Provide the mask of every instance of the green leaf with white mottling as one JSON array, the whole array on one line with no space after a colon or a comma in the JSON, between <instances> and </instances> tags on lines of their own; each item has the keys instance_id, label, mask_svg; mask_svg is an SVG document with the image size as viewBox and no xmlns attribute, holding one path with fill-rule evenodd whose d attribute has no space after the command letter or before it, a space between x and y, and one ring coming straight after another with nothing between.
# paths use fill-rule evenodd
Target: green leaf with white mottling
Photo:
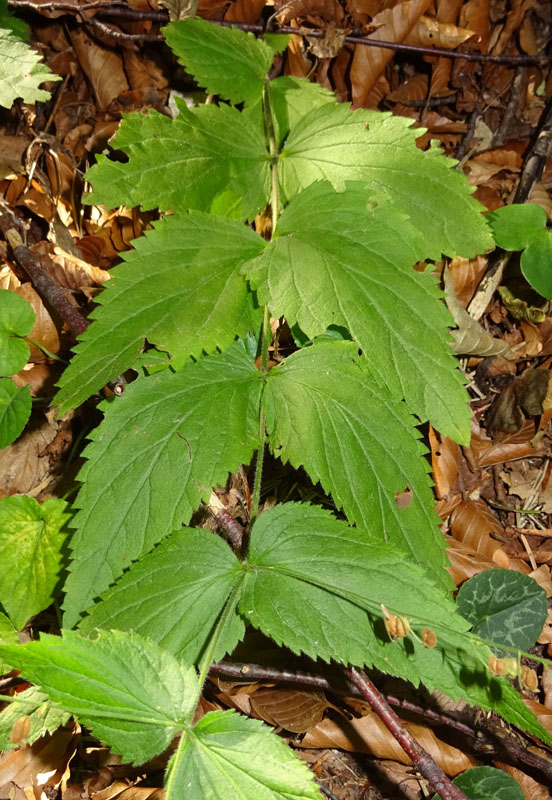
<instances>
[{"instance_id":1,"label":"green leaf with white mottling","mask_svg":"<svg viewBox=\"0 0 552 800\"><path fill-rule=\"evenodd\" d=\"M473 191L463 174L454 169L455 161L444 157L438 146L422 152L414 142L425 130L412 128L412 120L371 110L359 109L353 112L347 104L328 105L315 109L303 118L291 132L280 155L279 170L283 200L288 201L313 182L322 179L330 181L337 190L344 190L346 181L359 180L365 182L366 195L387 197L402 213L407 214L419 235L419 244L425 249L422 258L440 258L441 254L473 256L493 247L493 239L482 214L483 206L471 196Z\"/></svg>"},{"instance_id":2,"label":"green leaf with white mottling","mask_svg":"<svg viewBox=\"0 0 552 800\"><path fill-rule=\"evenodd\" d=\"M100 306L92 314L96 321L85 332L68 369L63 373L55 403L61 406L60 413L79 404L109 381L133 366L144 343L144 338L171 353L174 362L182 362L189 356L199 357L203 351L209 352L229 346L236 335L244 336L260 327L261 313L240 272L241 264L264 250L265 241L241 223L196 212L170 216L134 243L134 250L123 255L125 262L112 270L113 277L99 297Z\"/></svg>"},{"instance_id":3,"label":"green leaf with white mottling","mask_svg":"<svg viewBox=\"0 0 552 800\"><path fill-rule=\"evenodd\" d=\"M84 638L71 631L64 631L63 638L43 634L40 640L17 646L0 646L0 655L22 671L23 675L45 691L54 703L74 715L127 761L142 763L166 749L183 727L191 723L200 692L195 669L181 664L169 653L143 637L119 632L103 632L94 640Z\"/></svg>"},{"instance_id":4,"label":"green leaf with white mottling","mask_svg":"<svg viewBox=\"0 0 552 800\"><path fill-rule=\"evenodd\" d=\"M391 396L386 389L375 381L365 360L358 357L358 346L351 342L319 342L292 355L280 366L270 371L264 400L271 448L274 453L297 468L303 466L312 479L320 482L327 493L331 494L337 506L343 508L350 522L365 528L382 542L386 540L409 551L411 559L427 569L435 581L448 589L452 585L446 570L445 541L438 527L424 454L414 420L402 403ZM408 486L412 493L411 503L405 508L398 508L395 495L404 492Z\"/></svg>"},{"instance_id":5,"label":"green leaf with white mottling","mask_svg":"<svg viewBox=\"0 0 552 800\"><path fill-rule=\"evenodd\" d=\"M0 561L2 568L0 575L0 602L17 629L21 630L32 616L46 609L53 600L55 585L59 582L63 559L62 552L68 536L67 524L70 518L67 502L59 499L51 499L40 504L33 498L25 496L13 496L0 499Z\"/></svg>"},{"instance_id":6,"label":"green leaf with white mottling","mask_svg":"<svg viewBox=\"0 0 552 800\"><path fill-rule=\"evenodd\" d=\"M174 373L167 370L148 378L142 378L129 386L125 395L103 405L106 420L93 432L93 441L84 452L89 460L79 475L84 484L75 505L81 509L74 520L77 530L71 542L73 557L66 586L65 625L72 628L81 613L121 575L124 569L177 528L187 523L200 502L208 499L212 487L225 482L227 475L242 463L248 463L258 443L258 416L262 379L243 343L238 341L222 354L209 356Z\"/></svg>"},{"instance_id":7,"label":"green leaf with white mottling","mask_svg":"<svg viewBox=\"0 0 552 800\"><path fill-rule=\"evenodd\" d=\"M519 783L512 777L501 770L488 766L471 768L455 778L453 784L459 789L471 800L525 800L525 796ZM439 800L439 795L435 794L431 800Z\"/></svg>"},{"instance_id":8,"label":"green leaf with white mottling","mask_svg":"<svg viewBox=\"0 0 552 800\"><path fill-rule=\"evenodd\" d=\"M442 295L433 276L415 271L412 266L420 257L417 235L407 220L387 203L372 210L367 207L365 190L359 183L349 184L345 192L338 193L325 181L310 187L299 195L281 215L274 238L261 256L244 266L244 272L257 290L260 303L268 303L273 317L285 316L290 326L297 323L310 339L321 334L331 325L345 326L361 347L378 379L397 399L405 398L410 410L424 420L429 419L443 434L463 443L469 443L470 417L467 395L450 346L451 337L446 327L454 323L444 304L439 302Z\"/></svg>"},{"instance_id":9,"label":"green leaf with white mottling","mask_svg":"<svg viewBox=\"0 0 552 800\"><path fill-rule=\"evenodd\" d=\"M475 575L463 584L457 596L457 602L460 612L473 626L472 631L482 638L510 647L526 651L533 647L542 630L547 617L548 605L545 590L530 576L502 569L490 569Z\"/></svg>"}]
</instances>

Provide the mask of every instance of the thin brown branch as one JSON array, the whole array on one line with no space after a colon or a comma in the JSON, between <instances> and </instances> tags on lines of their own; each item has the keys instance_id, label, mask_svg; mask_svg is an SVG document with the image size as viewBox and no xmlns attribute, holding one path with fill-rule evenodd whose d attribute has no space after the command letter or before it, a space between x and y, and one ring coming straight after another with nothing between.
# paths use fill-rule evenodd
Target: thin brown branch
<instances>
[{"instance_id":1,"label":"thin brown branch","mask_svg":"<svg viewBox=\"0 0 552 800\"><path fill-rule=\"evenodd\" d=\"M503 64L511 66L542 64L550 63L552 56L547 54L511 56L487 54L474 51L464 52L435 47L427 47L372 39L368 36L353 33L345 36L345 43L382 48L419 55L437 56L452 59L461 59L473 62ZM44 11L64 11L78 15L82 11L96 10L103 17L113 17L132 20L141 19L162 22L169 22L168 14L157 11L138 11L118 6L113 9L100 2L86 3L79 7L61 0L55 0L45 3L37 3L32 0L8 0L8 7L30 10L40 13ZM278 27L272 27L270 32L300 35L316 38L323 38L326 31L307 28L299 28L283 25ZM258 35L266 32L263 24L221 20L209 20L209 22L227 27L235 27ZM126 34L127 41L140 42L162 41L162 37L151 34ZM85 21L93 24L90 19Z\"/></svg>"},{"instance_id":2,"label":"thin brown branch","mask_svg":"<svg viewBox=\"0 0 552 800\"><path fill-rule=\"evenodd\" d=\"M24 245L20 233L19 221L8 208L4 208L0 213L0 229L12 250L13 256L17 264L27 275L38 294L61 318L76 336L81 335L87 328L89 323L79 310L72 305L60 288L44 270L39 260L31 250Z\"/></svg>"},{"instance_id":3,"label":"thin brown branch","mask_svg":"<svg viewBox=\"0 0 552 800\"><path fill-rule=\"evenodd\" d=\"M347 676L368 702L373 710L379 717L412 761L415 767L428 782L433 790L444 800L468 800L465 794L455 786L431 757L412 736L387 702L367 676L361 671L354 667L345 671Z\"/></svg>"}]
</instances>

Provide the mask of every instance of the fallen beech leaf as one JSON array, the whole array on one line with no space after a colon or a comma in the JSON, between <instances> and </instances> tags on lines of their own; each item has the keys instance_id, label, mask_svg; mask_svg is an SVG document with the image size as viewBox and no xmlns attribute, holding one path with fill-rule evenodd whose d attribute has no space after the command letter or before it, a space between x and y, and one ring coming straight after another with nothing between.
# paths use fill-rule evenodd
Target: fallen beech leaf
<instances>
[{"instance_id":1,"label":"fallen beech leaf","mask_svg":"<svg viewBox=\"0 0 552 800\"><path fill-rule=\"evenodd\" d=\"M50 315L40 297L29 282L21 285L15 292L24 298L31 306L35 314L35 323L28 336L54 354L58 353L60 349L60 338L54 321ZM35 363L44 363L50 360L48 356L38 347L29 343L30 351L29 361Z\"/></svg>"},{"instance_id":2,"label":"fallen beech leaf","mask_svg":"<svg viewBox=\"0 0 552 800\"><path fill-rule=\"evenodd\" d=\"M486 416L486 431L491 434L500 432L509 433L516 433L522 429L526 417L543 414L543 402L546 396L550 377L548 370L529 368L502 390L493 403Z\"/></svg>"},{"instance_id":3,"label":"fallen beech leaf","mask_svg":"<svg viewBox=\"0 0 552 800\"><path fill-rule=\"evenodd\" d=\"M301 743L301 747L335 748L356 752L367 753L378 758L392 759L404 764L411 764L409 758L376 714L368 711L368 714L359 719L350 720L326 718L306 734ZM441 741L436 737L432 730L424 726L408 722L403 722L405 727L448 775L454 776L476 764L476 761L456 748Z\"/></svg>"},{"instance_id":4,"label":"fallen beech leaf","mask_svg":"<svg viewBox=\"0 0 552 800\"><path fill-rule=\"evenodd\" d=\"M286 730L296 733L302 733L311 729L321 721L328 703L323 692L319 691L303 691L295 689L273 688L263 688L251 695L250 700L252 711L261 719L271 724L280 726Z\"/></svg>"},{"instance_id":5,"label":"fallen beech leaf","mask_svg":"<svg viewBox=\"0 0 552 800\"><path fill-rule=\"evenodd\" d=\"M452 512L450 524L450 530L452 537L472 548L481 555L491 560L495 566L509 568L509 559L500 542L490 537L493 532L503 537L504 531L502 526L484 502L480 500L466 500Z\"/></svg>"},{"instance_id":6,"label":"fallen beech leaf","mask_svg":"<svg viewBox=\"0 0 552 800\"><path fill-rule=\"evenodd\" d=\"M385 68L386 64L393 58L394 52L386 49L356 45L350 72L354 108L362 107L366 105L370 93ZM391 41L399 43L404 41L418 20L431 4L431 0L412 0L398 4L393 8L385 9L372 18L372 23L378 29L368 38L383 41Z\"/></svg>"}]
</instances>

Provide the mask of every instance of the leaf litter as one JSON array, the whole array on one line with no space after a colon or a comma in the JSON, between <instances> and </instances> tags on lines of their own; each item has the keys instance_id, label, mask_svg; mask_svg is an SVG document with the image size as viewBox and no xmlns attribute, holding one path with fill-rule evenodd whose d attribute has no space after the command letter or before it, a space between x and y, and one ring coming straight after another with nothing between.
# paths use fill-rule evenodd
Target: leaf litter
<instances>
[{"instance_id":1,"label":"leaf litter","mask_svg":"<svg viewBox=\"0 0 552 800\"><path fill-rule=\"evenodd\" d=\"M201 0L199 16L254 23L277 12L276 22L296 28L287 57L275 59L276 73L306 77L358 107L387 109L427 129L420 146L436 137L447 154L455 156L489 212L511 202L551 85L547 65L519 66L515 72L507 63L474 63L423 53L412 55L349 43L342 32L369 33L383 41L449 49L467 49L506 57L545 51L550 22L548 4L514 2L507 13L498 3L450 2L384 3L374 0L354 4L306 0L264 7L264 2ZM48 67L63 79L54 88L55 103L19 109L17 120L0 117L0 187L3 207L17 210L27 227L27 243L76 309L86 316L98 291L133 240L151 226L152 213L121 208L82 214L82 170L94 154L106 149L123 113L153 109L165 114L176 72L165 51L146 37L157 33L154 3L132 4L140 13L135 21L100 19L96 10L82 11L83 28L69 28L56 23L57 12L31 20L31 40L41 46ZM463 365L471 387L473 419L471 445L461 446L428 430L436 496L456 585L484 570L498 567L530 574L551 598L552 524L549 374L552 351L552 317L547 306L519 283L519 266L513 263L478 323L498 350L483 352L463 343ZM304 750L316 773L340 798L420 797L420 783L401 767L394 741L351 701L331 703L324 694L292 691L256 681L245 690L251 714L283 728L296 748L319 748L315 760ZM3 756L0 768L6 790L17 799L48 786L48 797L139 800L160 797L157 789L139 785L150 773L111 762L106 750L90 748L78 756L88 778L80 785L67 767L75 757L76 729L64 729ZM94 424L93 408L85 407L57 421L38 401L24 434L0 454L1 496L26 493L44 502L70 488L83 437ZM0 286L31 300L36 316L29 361L15 377L17 385L28 385L35 400L50 397L61 368L52 356L66 357L73 340L67 327L43 302L0 241ZM469 747L464 738L455 749L417 719L416 734L450 776L476 763L493 763L511 774L532 800L548 790L522 770ZM488 266L485 256L448 263L458 307L469 311ZM537 688L524 694L539 720L552 732L552 694L547 673L540 673ZM548 164L532 188L530 199L552 214L552 170ZM322 493L299 472L285 499L303 499L305 492ZM552 658L552 623L548 619L533 652ZM216 691L213 707L228 708L241 695ZM130 47L112 48L118 34L143 37ZM369 761L349 761L335 749L370 754ZM180 74L181 92L194 103L194 87ZM306 706L297 723L298 697ZM243 513L235 496L234 514Z\"/></svg>"}]
</instances>

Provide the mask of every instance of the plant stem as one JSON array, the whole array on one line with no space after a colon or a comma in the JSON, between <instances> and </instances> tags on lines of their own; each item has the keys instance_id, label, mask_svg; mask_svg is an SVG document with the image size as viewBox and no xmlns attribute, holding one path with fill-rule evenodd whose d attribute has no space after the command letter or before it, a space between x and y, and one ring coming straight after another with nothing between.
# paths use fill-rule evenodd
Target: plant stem
<instances>
[{"instance_id":1,"label":"plant stem","mask_svg":"<svg viewBox=\"0 0 552 800\"><path fill-rule=\"evenodd\" d=\"M265 80L262 95L264 128L271 161L271 200L272 222L272 235L273 237L279 215L280 197L278 175L278 148L276 140L274 124L268 89L269 81ZM262 481L262 475L266 437L266 423L263 403L261 399L259 422L259 433L260 445L258 450L251 507L250 525L254 522L258 514ZM261 372L265 381L269 368L269 348L272 338L272 333L270 325L270 314L268 306L264 306L263 320L261 340Z\"/></svg>"},{"instance_id":2,"label":"plant stem","mask_svg":"<svg viewBox=\"0 0 552 800\"><path fill-rule=\"evenodd\" d=\"M219 617L213 634L209 641L207 648L198 666L199 676L198 681L201 692L209 671L217 646L230 618L235 612L236 607L241 589L242 582L245 575L245 570L237 575L235 584Z\"/></svg>"},{"instance_id":3,"label":"plant stem","mask_svg":"<svg viewBox=\"0 0 552 800\"><path fill-rule=\"evenodd\" d=\"M412 761L415 767L427 780L433 790L444 800L468 800L465 794L455 786L431 757L412 736L375 686L363 672L354 667L345 671L346 675L357 688L392 734Z\"/></svg>"}]
</instances>

